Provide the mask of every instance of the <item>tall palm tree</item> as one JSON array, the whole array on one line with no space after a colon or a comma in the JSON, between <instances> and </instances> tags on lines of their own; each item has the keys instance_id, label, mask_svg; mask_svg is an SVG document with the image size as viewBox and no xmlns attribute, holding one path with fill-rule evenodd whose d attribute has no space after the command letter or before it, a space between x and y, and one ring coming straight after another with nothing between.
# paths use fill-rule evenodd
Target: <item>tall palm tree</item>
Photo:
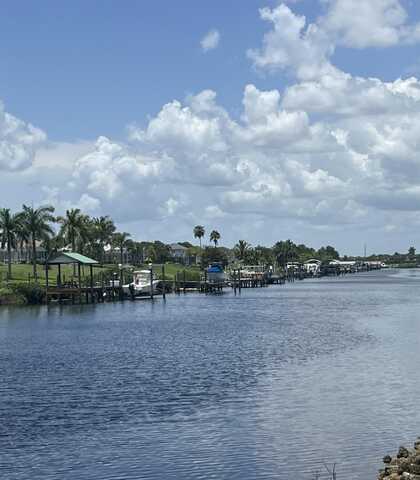
<instances>
[{"instance_id":1,"label":"tall palm tree","mask_svg":"<svg viewBox=\"0 0 420 480\"><path fill-rule=\"evenodd\" d=\"M202 243L202 238L203 238L205 234L205 230L203 226L199 225L196 225L193 230L194 238L198 238L199 239L200 247L200 251L202 247L201 241Z\"/></svg>"},{"instance_id":2,"label":"tall palm tree","mask_svg":"<svg viewBox=\"0 0 420 480\"><path fill-rule=\"evenodd\" d=\"M11 214L10 209L2 208L0 211L0 242L2 246L7 245L8 269L8 278L11 278L12 270L11 263L12 265L11 250L13 246L13 249L16 245L16 236L20 223L20 219L19 214Z\"/></svg>"},{"instance_id":3,"label":"tall palm tree","mask_svg":"<svg viewBox=\"0 0 420 480\"><path fill-rule=\"evenodd\" d=\"M124 258L123 254L124 252L124 247L126 246L127 242L127 241L131 235L129 233L125 232L118 232L113 234L113 242L114 246L117 246L120 250L120 262L121 266L124 262L123 260Z\"/></svg>"},{"instance_id":4,"label":"tall palm tree","mask_svg":"<svg viewBox=\"0 0 420 480\"><path fill-rule=\"evenodd\" d=\"M30 240L30 235L22 221L19 221L17 226L16 233L16 241L18 245L20 252L19 257L21 258L18 260L23 261L24 259L25 263L28 259L28 248ZM20 216L22 214L17 214ZM25 250L25 255L23 254Z\"/></svg>"},{"instance_id":5,"label":"tall palm tree","mask_svg":"<svg viewBox=\"0 0 420 480\"><path fill-rule=\"evenodd\" d=\"M82 227L80 231L80 234L77 239L76 246L77 250L81 253L89 256L94 258L97 257L97 237L93 219L87 215L82 215Z\"/></svg>"},{"instance_id":6,"label":"tall palm tree","mask_svg":"<svg viewBox=\"0 0 420 480\"><path fill-rule=\"evenodd\" d=\"M239 260L244 260L247 252L248 252L251 246L249 243L244 240L239 240L238 243L234 247L236 255Z\"/></svg>"},{"instance_id":7,"label":"tall palm tree","mask_svg":"<svg viewBox=\"0 0 420 480\"><path fill-rule=\"evenodd\" d=\"M97 240L100 248L100 260L103 264L104 254L104 248L106 244L111 242L112 236L115 232L116 228L112 220L109 216L102 216L93 218L93 223L96 235Z\"/></svg>"},{"instance_id":8,"label":"tall palm tree","mask_svg":"<svg viewBox=\"0 0 420 480\"><path fill-rule=\"evenodd\" d=\"M59 232L59 237L62 237L67 243L71 245L72 252L76 252L76 241L83 235L83 231L85 228L85 215L82 214L80 208L72 209L66 211L65 217L61 216L57 217L57 222L61 224Z\"/></svg>"},{"instance_id":9,"label":"tall palm tree","mask_svg":"<svg viewBox=\"0 0 420 480\"><path fill-rule=\"evenodd\" d=\"M48 205L35 208L29 206L23 205L23 210L19 215L20 221L25 228L30 238L32 248L32 252L33 274L36 280L37 276L37 249L36 242L39 240L43 240L47 237L54 234L53 230L50 223L55 222L55 218L52 214L54 211L54 207Z\"/></svg>"},{"instance_id":10,"label":"tall palm tree","mask_svg":"<svg viewBox=\"0 0 420 480\"><path fill-rule=\"evenodd\" d=\"M219 232L215 230L213 230L210 234L210 241L214 243L215 247L217 246L219 239L220 241L221 236Z\"/></svg>"},{"instance_id":11,"label":"tall palm tree","mask_svg":"<svg viewBox=\"0 0 420 480\"><path fill-rule=\"evenodd\" d=\"M82 214L80 208L72 209L66 211L65 217L61 216L57 217L56 221L61 225L58 236L63 239L66 243L71 245L71 251L74 252L76 251L76 241L83 236L83 231L85 228L85 215ZM73 274L76 275L76 264L73 264Z\"/></svg>"}]
</instances>

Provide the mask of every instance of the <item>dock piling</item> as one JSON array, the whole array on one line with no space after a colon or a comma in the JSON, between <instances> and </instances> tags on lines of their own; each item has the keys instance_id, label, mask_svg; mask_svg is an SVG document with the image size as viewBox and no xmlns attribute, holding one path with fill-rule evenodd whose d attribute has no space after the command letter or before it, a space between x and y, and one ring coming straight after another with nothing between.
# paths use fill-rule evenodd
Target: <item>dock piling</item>
<instances>
[{"instance_id":1,"label":"dock piling","mask_svg":"<svg viewBox=\"0 0 420 480\"><path fill-rule=\"evenodd\" d=\"M166 300L166 288L165 271L165 267L162 263L162 272L161 270L162 275L162 279L163 287L162 291L163 299Z\"/></svg>"}]
</instances>

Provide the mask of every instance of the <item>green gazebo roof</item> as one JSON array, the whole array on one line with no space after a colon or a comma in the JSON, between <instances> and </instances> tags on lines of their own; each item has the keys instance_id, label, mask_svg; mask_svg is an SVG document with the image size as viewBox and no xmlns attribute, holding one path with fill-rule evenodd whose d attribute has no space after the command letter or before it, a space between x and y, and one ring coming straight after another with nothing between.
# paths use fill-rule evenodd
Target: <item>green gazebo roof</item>
<instances>
[{"instance_id":1,"label":"green gazebo roof","mask_svg":"<svg viewBox=\"0 0 420 480\"><path fill-rule=\"evenodd\" d=\"M75 252L62 252L55 257L47 261L47 264L51 265L66 264L72 264L93 265L97 265L100 263L95 260Z\"/></svg>"}]
</instances>

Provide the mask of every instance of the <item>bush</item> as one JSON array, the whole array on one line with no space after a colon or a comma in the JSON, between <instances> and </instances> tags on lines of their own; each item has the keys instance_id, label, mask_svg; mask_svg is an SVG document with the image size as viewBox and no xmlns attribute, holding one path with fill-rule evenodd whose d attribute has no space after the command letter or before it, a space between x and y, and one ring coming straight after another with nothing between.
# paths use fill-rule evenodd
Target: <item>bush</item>
<instances>
[{"instance_id":1,"label":"bush","mask_svg":"<svg viewBox=\"0 0 420 480\"><path fill-rule=\"evenodd\" d=\"M34 284L28 283L18 283L13 286L13 290L15 294L22 296L27 304L35 305L44 303L45 297L45 289L38 284L32 283Z\"/></svg>"},{"instance_id":2,"label":"bush","mask_svg":"<svg viewBox=\"0 0 420 480\"><path fill-rule=\"evenodd\" d=\"M223 247L205 247L202 253L201 257L201 261L203 266L207 266L215 262L224 264L223 265L225 268L228 264L228 259L226 251Z\"/></svg>"},{"instance_id":3,"label":"bush","mask_svg":"<svg viewBox=\"0 0 420 480\"><path fill-rule=\"evenodd\" d=\"M11 288L5 287L0 287L0 305L6 305L21 304L25 303L25 299L20 295L14 292Z\"/></svg>"}]
</instances>

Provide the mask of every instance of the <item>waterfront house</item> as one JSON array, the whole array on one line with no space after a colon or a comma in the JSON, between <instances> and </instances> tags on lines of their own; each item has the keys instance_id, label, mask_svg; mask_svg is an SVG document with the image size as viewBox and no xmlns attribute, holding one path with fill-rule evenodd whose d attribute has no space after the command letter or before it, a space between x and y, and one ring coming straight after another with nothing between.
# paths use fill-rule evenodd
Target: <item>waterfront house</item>
<instances>
[{"instance_id":1,"label":"waterfront house","mask_svg":"<svg viewBox=\"0 0 420 480\"><path fill-rule=\"evenodd\" d=\"M303 263L303 265L304 269L308 275L316 276L319 275L321 267L321 261L317 259L310 259Z\"/></svg>"},{"instance_id":2,"label":"waterfront house","mask_svg":"<svg viewBox=\"0 0 420 480\"><path fill-rule=\"evenodd\" d=\"M189 263L189 259L188 248L178 243L173 243L169 245L170 253L172 257L175 262L185 264Z\"/></svg>"},{"instance_id":3,"label":"waterfront house","mask_svg":"<svg viewBox=\"0 0 420 480\"><path fill-rule=\"evenodd\" d=\"M104 247L104 252L103 259L104 263L120 263L121 259L121 251L120 247L111 245L112 244L106 244ZM131 259L127 247L123 247L123 263L126 264L130 263Z\"/></svg>"}]
</instances>

